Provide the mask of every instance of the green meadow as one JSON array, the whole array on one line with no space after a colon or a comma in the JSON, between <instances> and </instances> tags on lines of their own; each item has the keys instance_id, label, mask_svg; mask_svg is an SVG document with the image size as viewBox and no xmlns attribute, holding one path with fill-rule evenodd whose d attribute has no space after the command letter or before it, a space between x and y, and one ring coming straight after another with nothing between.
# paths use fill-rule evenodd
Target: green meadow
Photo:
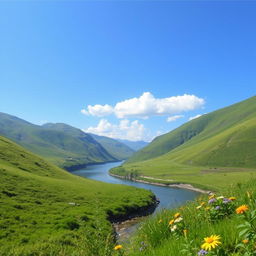
<instances>
[{"instance_id":1,"label":"green meadow","mask_svg":"<svg viewBox=\"0 0 256 256\"><path fill-rule=\"evenodd\" d=\"M214 192L211 196L203 195L193 202L189 203L178 209L163 211L156 216L149 218L142 224L137 233L132 239L132 243L121 248L125 254L135 256L139 255L150 256L182 255L187 256L203 255L226 256L256 256L256 250L255 244L256 238L256 153L255 149L256 141L256 96L247 100L228 107L205 115L189 122L169 133L156 138L153 142L143 149L136 153L121 166L112 169L111 173L119 175L125 178L165 184L176 184L185 183Z\"/></svg>"},{"instance_id":2,"label":"green meadow","mask_svg":"<svg viewBox=\"0 0 256 256\"><path fill-rule=\"evenodd\" d=\"M213 197L217 201L211 204L211 199L207 196L202 196L193 202L191 202L178 209L172 210L165 210L157 215L146 220L140 227L137 233L132 239L132 243L123 247L123 251L130 256L160 256L173 255L186 256L203 255L226 256L252 256L256 254L255 245L256 231L255 227L256 223L256 181L255 179L245 183L227 187ZM220 236L220 243L217 247L206 251L208 254L198 253L202 250L201 246L205 243L204 239L213 235ZM237 213L237 210L242 204L249 208L243 213ZM177 223L171 224L176 213L180 214L182 220L178 219ZM226 199L230 197L235 197L233 201ZM173 231L175 225L178 227Z\"/></svg>"},{"instance_id":3,"label":"green meadow","mask_svg":"<svg viewBox=\"0 0 256 256\"><path fill-rule=\"evenodd\" d=\"M144 176L161 183L188 183L203 188L214 190L218 190L224 188L229 185L247 181L255 177L256 171L256 153L255 149L256 141L256 98L255 96L247 100L202 116L185 124L177 129L159 137L146 147L135 154L125 162L123 166L112 170L112 173L124 176L135 174L138 179L145 179Z\"/></svg>"},{"instance_id":4,"label":"green meadow","mask_svg":"<svg viewBox=\"0 0 256 256\"><path fill-rule=\"evenodd\" d=\"M113 253L114 242L113 229L109 220L135 212L142 207L146 207L152 203L152 194L148 191L126 186L108 184L82 178L73 175L49 163L7 139L0 137L0 243L0 256L51 255L109 255Z\"/></svg>"},{"instance_id":5,"label":"green meadow","mask_svg":"<svg viewBox=\"0 0 256 256\"><path fill-rule=\"evenodd\" d=\"M127 186L108 184L78 177L65 171L3 137L0 137L0 246L1 256L46 256L50 255L77 256L137 256L141 255L152 256L182 255L187 256L203 255L222 256L255 256L256 226L256 147L256 120L255 116L256 104L256 96L248 100L203 116L188 123L165 135L161 136L133 156L120 167L113 168L110 172L126 178L158 183L171 184L187 183L214 192L213 196L204 195L178 209L165 210L154 216L146 219L127 243L117 246L113 230L110 220L117 220L149 207L153 201L153 194L149 191Z\"/></svg>"}]
</instances>

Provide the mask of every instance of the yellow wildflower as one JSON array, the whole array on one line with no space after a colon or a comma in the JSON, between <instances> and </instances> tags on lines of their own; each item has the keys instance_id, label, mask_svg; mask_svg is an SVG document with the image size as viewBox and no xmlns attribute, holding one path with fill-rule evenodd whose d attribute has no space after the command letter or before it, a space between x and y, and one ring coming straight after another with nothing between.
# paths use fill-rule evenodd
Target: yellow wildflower
<instances>
[{"instance_id":1,"label":"yellow wildflower","mask_svg":"<svg viewBox=\"0 0 256 256\"><path fill-rule=\"evenodd\" d=\"M161 218L158 222L158 223L162 223L162 219Z\"/></svg>"},{"instance_id":2,"label":"yellow wildflower","mask_svg":"<svg viewBox=\"0 0 256 256\"><path fill-rule=\"evenodd\" d=\"M249 208L247 205L242 205L236 209L236 213L238 214L242 214L246 212Z\"/></svg>"},{"instance_id":3,"label":"yellow wildflower","mask_svg":"<svg viewBox=\"0 0 256 256\"><path fill-rule=\"evenodd\" d=\"M175 220L173 219L169 221L169 225L172 225L173 224Z\"/></svg>"},{"instance_id":4,"label":"yellow wildflower","mask_svg":"<svg viewBox=\"0 0 256 256\"><path fill-rule=\"evenodd\" d=\"M114 250L119 250L123 248L123 246L121 245L116 245L114 248Z\"/></svg>"},{"instance_id":5,"label":"yellow wildflower","mask_svg":"<svg viewBox=\"0 0 256 256\"><path fill-rule=\"evenodd\" d=\"M175 214L174 217L175 219L181 216L181 214L179 212Z\"/></svg>"},{"instance_id":6,"label":"yellow wildflower","mask_svg":"<svg viewBox=\"0 0 256 256\"><path fill-rule=\"evenodd\" d=\"M215 198L215 194L213 194L209 196L209 199L211 199Z\"/></svg>"},{"instance_id":7,"label":"yellow wildflower","mask_svg":"<svg viewBox=\"0 0 256 256\"><path fill-rule=\"evenodd\" d=\"M236 200L236 197L229 197L228 199L232 201Z\"/></svg>"},{"instance_id":8,"label":"yellow wildflower","mask_svg":"<svg viewBox=\"0 0 256 256\"><path fill-rule=\"evenodd\" d=\"M246 244L250 241L247 239L245 239L241 241L245 244Z\"/></svg>"},{"instance_id":9,"label":"yellow wildflower","mask_svg":"<svg viewBox=\"0 0 256 256\"><path fill-rule=\"evenodd\" d=\"M203 206L201 205L200 205L195 208L198 209L199 209Z\"/></svg>"},{"instance_id":10,"label":"yellow wildflower","mask_svg":"<svg viewBox=\"0 0 256 256\"><path fill-rule=\"evenodd\" d=\"M209 237L204 238L204 242L201 247L202 249L210 251L210 250L215 248L216 247L221 244L220 240L220 236L218 235L212 235Z\"/></svg>"},{"instance_id":11,"label":"yellow wildflower","mask_svg":"<svg viewBox=\"0 0 256 256\"><path fill-rule=\"evenodd\" d=\"M188 230L186 229L184 229L183 232L184 236L187 237Z\"/></svg>"}]
</instances>

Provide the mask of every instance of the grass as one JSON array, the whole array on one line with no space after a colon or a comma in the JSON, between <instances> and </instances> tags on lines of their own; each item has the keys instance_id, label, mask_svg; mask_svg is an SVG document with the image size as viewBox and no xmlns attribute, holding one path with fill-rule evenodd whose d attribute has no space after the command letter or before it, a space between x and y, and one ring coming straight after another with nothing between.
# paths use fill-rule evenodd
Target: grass
<instances>
[{"instance_id":1,"label":"grass","mask_svg":"<svg viewBox=\"0 0 256 256\"><path fill-rule=\"evenodd\" d=\"M111 223L107 220L109 216L118 216L127 214L152 203L152 192L127 186L108 184L74 176L63 170L47 162L41 158L27 151L23 148L0 136L0 250L0 256L57 255L112 255L114 243Z\"/></svg>"},{"instance_id":2,"label":"grass","mask_svg":"<svg viewBox=\"0 0 256 256\"><path fill-rule=\"evenodd\" d=\"M129 164L140 162L160 157L162 161L172 160L178 163L187 165L208 166L228 166L233 167L237 166L248 167L256 167L255 152L254 147L256 142L255 131L256 117L255 119L256 103L256 95L254 97L239 103L202 116L189 122L174 130L164 135L158 137L151 143L140 151L134 154L126 163Z\"/></svg>"},{"instance_id":3,"label":"grass","mask_svg":"<svg viewBox=\"0 0 256 256\"><path fill-rule=\"evenodd\" d=\"M203 188L214 190L220 190L229 185L247 181L255 177L256 171L256 153L255 149L256 141L256 119L255 115L256 107L256 96L226 108L213 112L191 121L173 131L154 140L153 142L130 158L122 167L111 170L112 173L119 175L128 176L132 173L136 174L138 179L146 179L142 176L148 176L154 179L162 179L161 183L188 183ZM173 180L167 182L163 180Z\"/></svg>"},{"instance_id":4,"label":"grass","mask_svg":"<svg viewBox=\"0 0 256 256\"><path fill-rule=\"evenodd\" d=\"M161 183L166 184L172 184L183 183L190 184L203 189L214 191L219 191L231 185L248 181L256 177L256 168L242 168L220 167L205 167L191 166L182 165L170 162L167 167L166 162L156 161L143 162L142 165L137 164L118 167L111 169L111 173L116 174L122 176L129 176L130 173L136 173L136 179L141 180L145 180L151 182ZM150 177L150 179L145 178L143 176Z\"/></svg>"},{"instance_id":5,"label":"grass","mask_svg":"<svg viewBox=\"0 0 256 256\"><path fill-rule=\"evenodd\" d=\"M255 255L252 250L250 254L246 254L243 250L236 247L237 244L242 243L242 237L239 237L239 232L238 225L243 224L244 220L233 211L231 215L223 219L211 221L208 217L209 213L205 210L208 205L208 196L203 196L194 201L178 209L172 210L165 210L161 212L156 216L149 218L142 224L137 233L133 238L133 242L124 248L125 255L134 256L162 256L171 255L176 256L185 255L183 256L197 255L198 250L199 251L205 237L212 235L220 235L222 243L220 247L221 249L219 253L210 255L234 256L243 255ZM246 183L228 187L228 188L222 190L220 195L228 196L235 196L234 206L237 207L243 204L249 205L249 209L251 212L256 209L255 203L256 191L256 180L254 179ZM177 211L183 216L184 228L189 231L186 238L183 233L177 236L170 231L169 222ZM203 202L207 203L202 208L198 209L196 208ZM190 247L190 252L187 251L182 254L182 250L187 247Z\"/></svg>"}]
</instances>

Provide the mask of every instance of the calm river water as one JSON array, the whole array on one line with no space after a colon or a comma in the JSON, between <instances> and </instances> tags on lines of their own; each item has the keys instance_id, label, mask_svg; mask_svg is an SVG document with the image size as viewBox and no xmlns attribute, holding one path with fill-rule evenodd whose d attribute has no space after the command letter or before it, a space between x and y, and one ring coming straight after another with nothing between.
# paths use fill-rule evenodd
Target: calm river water
<instances>
[{"instance_id":1,"label":"calm river water","mask_svg":"<svg viewBox=\"0 0 256 256\"><path fill-rule=\"evenodd\" d=\"M190 200L193 200L200 193L185 189L165 187L147 184L126 180L116 178L109 175L108 172L111 168L118 166L122 164L122 162L115 162L113 163L108 163L96 165L91 165L81 170L75 171L71 173L88 178L109 183L117 184L121 184L133 186L150 190L153 192L160 201L158 207L156 208L156 212L164 208L174 208L181 205Z\"/></svg>"},{"instance_id":2,"label":"calm river water","mask_svg":"<svg viewBox=\"0 0 256 256\"><path fill-rule=\"evenodd\" d=\"M91 179L92 179L109 183L118 184L128 185L140 188L151 190L160 201L160 202L154 213L155 214L160 210L165 208L174 208L183 204L190 200L193 200L200 193L190 190L177 188L165 187L147 184L116 178L109 175L108 172L111 168L118 166L122 164L122 162L115 162L113 163L108 163L95 165L91 165L83 169L77 171L71 172L74 174ZM128 241L131 234L135 232L139 224L146 217L141 217L119 224L115 224L115 228L120 242Z\"/></svg>"}]
</instances>

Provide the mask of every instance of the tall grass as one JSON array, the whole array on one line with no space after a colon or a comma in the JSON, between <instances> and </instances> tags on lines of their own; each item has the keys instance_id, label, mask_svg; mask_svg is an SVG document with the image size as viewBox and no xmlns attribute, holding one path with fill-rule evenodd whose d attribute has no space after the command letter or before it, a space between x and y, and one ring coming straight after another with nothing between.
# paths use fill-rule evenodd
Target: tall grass
<instances>
[{"instance_id":1,"label":"tall grass","mask_svg":"<svg viewBox=\"0 0 256 256\"><path fill-rule=\"evenodd\" d=\"M195 253L190 255L195 255L197 250L199 251L204 238L215 234L220 235L222 244L220 245L221 251L218 255L248 255L236 247L241 241L241 237L239 237L239 231L238 226L244 221L235 212L231 215L223 219L213 221L209 219L209 215L205 208L196 209L202 202L206 202L207 207L208 196L201 196L200 198L178 209L172 210L164 210L157 215L146 220L140 227L137 233L133 238L133 241L131 245L127 246L126 250L127 255L134 256L140 255L151 256L174 256L183 255L187 256L191 254L182 251L186 246L190 246ZM249 205L250 211L256 210L256 180L250 180L252 181L242 184L238 184L222 191L220 195L229 196L234 196L237 198L235 202L236 207L243 204ZM187 235L174 236L170 230L169 223L170 220L176 212L181 213L184 221L185 228L188 230ZM256 254L247 254L251 256Z\"/></svg>"}]
</instances>

